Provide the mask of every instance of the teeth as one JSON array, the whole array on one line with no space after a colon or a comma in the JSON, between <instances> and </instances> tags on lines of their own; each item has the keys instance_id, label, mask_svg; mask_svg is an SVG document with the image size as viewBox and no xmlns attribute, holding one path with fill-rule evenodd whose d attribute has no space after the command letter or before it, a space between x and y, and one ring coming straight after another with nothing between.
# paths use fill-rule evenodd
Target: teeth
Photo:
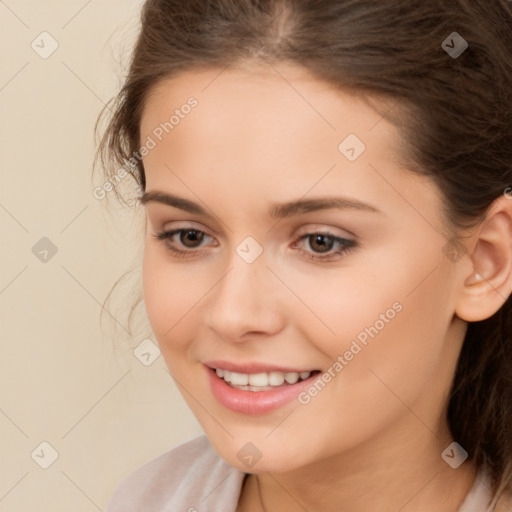
<instances>
[{"instance_id":1,"label":"teeth","mask_svg":"<svg viewBox=\"0 0 512 512\"><path fill-rule=\"evenodd\" d=\"M234 387L241 389L253 391L262 391L283 385L286 381L287 384L294 384L301 380L307 379L311 374L311 372L286 372L275 371L253 374L244 374L221 369L216 369L216 374Z\"/></svg>"},{"instance_id":2,"label":"teeth","mask_svg":"<svg viewBox=\"0 0 512 512\"><path fill-rule=\"evenodd\" d=\"M299 374L295 372L290 372L292 373L286 373L284 374L284 378L289 384L293 384L297 382L300 378L304 378L302 379L309 377L310 372L303 372ZM307 377L300 377L303 375L307 375Z\"/></svg>"},{"instance_id":3,"label":"teeth","mask_svg":"<svg viewBox=\"0 0 512 512\"><path fill-rule=\"evenodd\" d=\"M285 380L285 376L284 373L280 372L270 372L268 375L268 384L274 386L279 386L283 384Z\"/></svg>"},{"instance_id":4,"label":"teeth","mask_svg":"<svg viewBox=\"0 0 512 512\"><path fill-rule=\"evenodd\" d=\"M259 373L257 374L252 374L248 375L248 381L249 385L263 387L268 385L268 378L266 373Z\"/></svg>"},{"instance_id":5,"label":"teeth","mask_svg":"<svg viewBox=\"0 0 512 512\"><path fill-rule=\"evenodd\" d=\"M231 374L231 378L230 382L234 385L248 385L249 381L249 376L248 374L244 374L233 372Z\"/></svg>"}]
</instances>

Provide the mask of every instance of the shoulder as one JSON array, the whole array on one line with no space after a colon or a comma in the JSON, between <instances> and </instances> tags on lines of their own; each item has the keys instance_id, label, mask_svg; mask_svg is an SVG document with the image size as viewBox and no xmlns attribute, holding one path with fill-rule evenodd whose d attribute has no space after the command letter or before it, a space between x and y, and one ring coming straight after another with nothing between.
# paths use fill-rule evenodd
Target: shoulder
<instances>
[{"instance_id":1,"label":"shoulder","mask_svg":"<svg viewBox=\"0 0 512 512\"><path fill-rule=\"evenodd\" d=\"M472 487L461 507L459 508L459 512L508 512L512 511L512 495L506 491L499 497L494 496L492 491L493 487L489 470L485 466L479 470Z\"/></svg>"},{"instance_id":2,"label":"shoulder","mask_svg":"<svg viewBox=\"0 0 512 512\"><path fill-rule=\"evenodd\" d=\"M151 460L128 475L117 487L105 512L204 512L218 510L235 511L245 473L227 464L215 451L206 436L202 435L175 448Z\"/></svg>"}]
</instances>

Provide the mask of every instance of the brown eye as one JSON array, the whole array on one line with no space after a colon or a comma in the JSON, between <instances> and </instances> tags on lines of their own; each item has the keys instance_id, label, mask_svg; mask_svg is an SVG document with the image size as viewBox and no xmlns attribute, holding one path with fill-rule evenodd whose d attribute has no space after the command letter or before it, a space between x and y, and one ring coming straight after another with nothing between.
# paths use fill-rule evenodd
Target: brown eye
<instances>
[{"instance_id":1,"label":"brown eye","mask_svg":"<svg viewBox=\"0 0 512 512\"><path fill-rule=\"evenodd\" d=\"M199 246L203 240L204 236L203 232L196 230L180 230L180 241L185 247L194 248Z\"/></svg>"},{"instance_id":2,"label":"brown eye","mask_svg":"<svg viewBox=\"0 0 512 512\"><path fill-rule=\"evenodd\" d=\"M333 249L334 242L334 238L331 236L323 234L313 234L308 237L309 244L312 250L319 253L328 252Z\"/></svg>"},{"instance_id":3,"label":"brown eye","mask_svg":"<svg viewBox=\"0 0 512 512\"><path fill-rule=\"evenodd\" d=\"M341 260L343 256L349 253L353 250L359 248L359 244L354 240L336 236L328 231L323 232L312 232L300 236L299 243L295 242L290 248L298 249L299 254L305 258L315 262L330 263Z\"/></svg>"}]
</instances>

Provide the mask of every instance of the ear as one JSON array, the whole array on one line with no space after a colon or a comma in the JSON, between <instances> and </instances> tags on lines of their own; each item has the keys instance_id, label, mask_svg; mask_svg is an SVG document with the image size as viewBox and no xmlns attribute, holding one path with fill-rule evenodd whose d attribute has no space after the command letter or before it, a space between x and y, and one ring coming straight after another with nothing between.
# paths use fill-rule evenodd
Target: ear
<instances>
[{"instance_id":1,"label":"ear","mask_svg":"<svg viewBox=\"0 0 512 512\"><path fill-rule=\"evenodd\" d=\"M468 252L465 256L464 260L466 264L461 266L460 274L461 282L460 290L456 301L455 314L465 321L472 322L484 320L490 317L499 310L511 293L512 287L512 199L504 195L494 201L471 239Z\"/></svg>"}]
</instances>

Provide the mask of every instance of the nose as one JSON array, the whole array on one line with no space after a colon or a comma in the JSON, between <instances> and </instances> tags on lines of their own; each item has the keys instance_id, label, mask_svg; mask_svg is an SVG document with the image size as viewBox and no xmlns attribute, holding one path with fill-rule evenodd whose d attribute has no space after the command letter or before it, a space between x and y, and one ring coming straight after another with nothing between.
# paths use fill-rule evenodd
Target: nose
<instances>
[{"instance_id":1,"label":"nose","mask_svg":"<svg viewBox=\"0 0 512 512\"><path fill-rule=\"evenodd\" d=\"M277 288L278 282L266 266L264 258L260 256L255 262L247 263L235 254L231 261L229 270L211 292L206 312L206 320L208 327L212 330L222 339L232 342L240 342L259 337L275 335L283 329L285 324L285 310Z\"/></svg>"}]
</instances>

